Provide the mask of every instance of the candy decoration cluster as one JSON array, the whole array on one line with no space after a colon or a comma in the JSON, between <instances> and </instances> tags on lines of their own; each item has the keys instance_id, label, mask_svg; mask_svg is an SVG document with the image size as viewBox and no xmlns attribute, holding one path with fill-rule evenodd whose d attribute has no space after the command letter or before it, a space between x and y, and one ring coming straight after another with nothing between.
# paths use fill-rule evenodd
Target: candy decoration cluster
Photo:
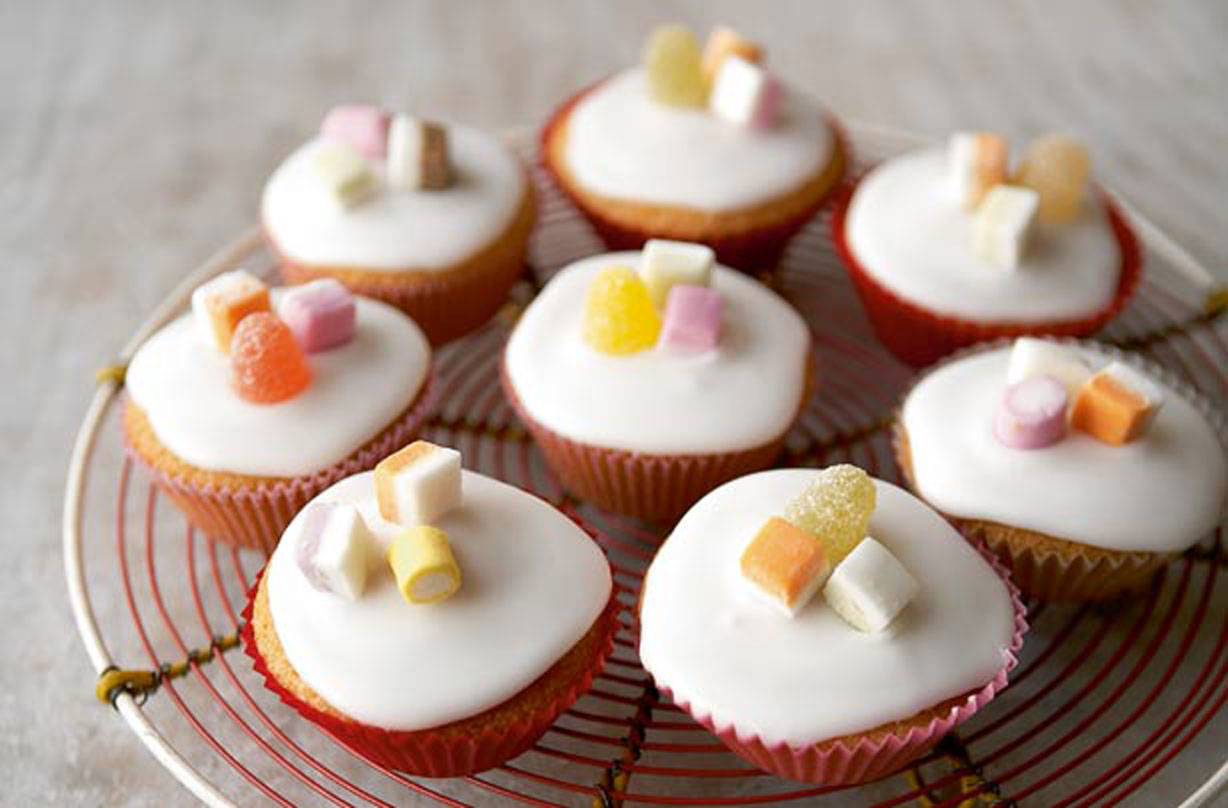
<instances>
[{"instance_id":1,"label":"candy decoration cluster","mask_svg":"<svg viewBox=\"0 0 1228 808\"><path fill-rule=\"evenodd\" d=\"M785 518L770 516L743 551L739 564L744 578L783 613L793 618L821 590L828 605L846 622L859 631L874 633L886 629L912 600L920 589L916 581L885 546L868 535L868 526L876 504L876 487L865 471L850 465L836 465L820 471L815 481L786 507Z\"/></svg>"}]
</instances>

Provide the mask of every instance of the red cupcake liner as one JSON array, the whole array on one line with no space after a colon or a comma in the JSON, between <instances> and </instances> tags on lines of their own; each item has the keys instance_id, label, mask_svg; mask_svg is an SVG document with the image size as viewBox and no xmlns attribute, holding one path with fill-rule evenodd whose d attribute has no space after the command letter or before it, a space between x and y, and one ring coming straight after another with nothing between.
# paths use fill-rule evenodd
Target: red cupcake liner
<instances>
[{"instance_id":1,"label":"red cupcake liner","mask_svg":"<svg viewBox=\"0 0 1228 808\"><path fill-rule=\"evenodd\" d=\"M253 486L232 489L189 482L153 466L133 447L126 430L122 430L126 454L146 470L160 490L178 507L193 526L215 541L271 553L285 528L302 507L322 491L341 479L372 468L383 458L401 448L414 438L432 409L437 384L433 371L428 371L427 379L410 407L391 428L385 428L379 436L343 460L315 473L287 479L262 480Z\"/></svg>"},{"instance_id":2,"label":"red cupcake liner","mask_svg":"<svg viewBox=\"0 0 1228 808\"><path fill-rule=\"evenodd\" d=\"M769 744L753 732L744 732L734 724L719 726L710 714L705 713L658 681L657 687L698 722L714 734L736 754L764 771L801 782L835 786L860 784L895 773L937 744L944 736L988 704L1008 684L1008 674L1018 665L1018 654L1028 629L1026 608L1006 569L991 552L978 546L978 550L1009 589L1014 615L1014 633L1002 667L991 680L945 714L924 725L886 731L869 730L798 748L785 743Z\"/></svg>"},{"instance_id":3,"label":"red cupcake liner","mask_svg":"<svg viewBox=\"0 0 1228 808\"><path fill-rule=\"evenodd\" d=\"M1015 321L983 322L934 313L900 296L877 281L857 259L847 241L845 223L848 208L857 185L858 180L846 185L835 198L831 220L832 241L850 276L877 337L898 358L913 366L924 366L962 347L1003 337L1032 336L1057 336L1080 337L1092 335L1123 311L1137 290L1142 277L1142 253L1137 238L1125 215L1106 192L1099 193L1121 255L1121 266L1115 296L1107 307L1090 316L1046 321L1019 322Z\"/></svg>"},{"instance_id":4,"label":"red cupcake liner","mask_svg":"<svg viewBox=\"0 0 1228 808\"><path fill-rule=\"evenodd\" d=\"M528 750L545 733L558 717L588 691L594 680L604 669L606 661L613 650L615 636L620 626L618 616L622 608L618 600L619 588L615 586L605 609L598 618L603 632L598 651L585 671L557 693L553 699L517 720L471 734L445 733L439 731L442 727L412 731L389 730L324 713L300 699L284 687L271 672L255 641L252 615L263 569L248 592L248 601L242 613L244 624L241 634L245 650L266 687L304 718L318 726L335 741L369 761L384 767L426 777L454 777L474 774L495 767Z\"/></svg>"},{"instance_id":5,"label":"red cupcake liner","mask_svg":"<svg viewBox=\"0 0 1228 808\"><path fill-rule=\"evenodd\" d=\"M811 204L796 215L749 232L705 237L701 240L714 250L718 261L726 266L751 273L771 270L777 267L790 241L834 195L852 163L852 153L849 141L835 116L827 115L827 122L833 134L836 148L833 154L844 162L837 176L833 177L829 188ZM583 89L556 109L543 128L539 142L539 163L556 186L584 217L609 250L639 250L649 238L682 238L668 232L652 232L622 224L612 219L577 195L556 169L548 155L547 146L554 132L581 100L607 80L603 79Z\"/></svg>"}]
</instances>

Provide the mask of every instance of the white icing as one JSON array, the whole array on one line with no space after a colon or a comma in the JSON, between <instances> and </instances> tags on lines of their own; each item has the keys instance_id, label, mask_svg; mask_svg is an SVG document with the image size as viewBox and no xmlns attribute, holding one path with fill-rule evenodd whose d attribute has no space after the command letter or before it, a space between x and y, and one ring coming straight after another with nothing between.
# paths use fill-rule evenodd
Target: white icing
<instances>
[{"instance_id":1,"label":"white icing","mask_svg":"<svg viewBox=\"0 0 1228 808\"><path fill-rule=\"evenodd\" d=\"M789 193L821 172L831 160L834 139L822 108L795 88L786 87L776 124L768 129L751 129L723 120L706 108L668 106L654 101L647 91L643 69L634 68L611 77L577 103L567 119L565 161L579 184L588 191L615 198L716 211L743 208Z\"/></svg>"},{"instance_id":2,"label":"white icing","mask_svg":"<svg viewBox=\"0 0 1228 808\"><path fill-rule=\"evenodd\" d=\"M1033 321L1081 317L1106 307L1114 297L1121 266L1120 251L1101 203L1089 201L1076 221L1065 223L1036 223L1018 267L1007 271L977 256L973 250L974 212L963 210L950 186L945 150L938 148L903 155L878 165L863 178L852 197L845 222L845 235L850 249L868 274L903 298L943 314L970 318Z\"/></svg>"},{"instance_id":3,"label":"white icing","mask_svg":"<svg viewBox=\"0 0 1228 808\"><path fill-rule=\"evenodd\" d=\"M780 511L816 477L814 469L785 469L749 475L723 485L705 497L687 513L660 550L646 576L641 614L640 659L657 681L722 726L735 725L743 735L754 733L770 744L786 742L798 747L901 720L988 683L1005 664L1014 629L1012 604L1006 587L985 561L940 516L911 495L888 483L876 480L877 504L868 532L888 548L921 586L916 597L883 633L866 634L849 625L818 597L791 619L753 595L743 584L738 562L742 551L766 518Z\"/></svg>"},{"instance_id":4,"label":"white icing","mask_svg":"<svg viewBox=\"0 0 1228 808\"><path fill-rule=\"evenodd\" d=\"M952 516L1003 523L1107 549L1174 552L1189 548L1216 525L1222 512L1228 476L1223 446L1214 429L1190 402L1165 386L1166 400L1147 433L1138 440L1121 447L1108 446L1074 429L1055 445L1033 450L1012 449L999 443L992 433L993 415L1005 386L1010 348L1000 348L957 360L926 375L907 396L902 415L910 447L914 478L921 495L937 509ZM1083 348L1083 355L1095 369L1108 365L1110 357Z\"/></svg>"},{"instance_id":5,"label":"white icing","mask_svg":"<svg viewBox=\"0 0 1228 808\"><path fill-rule=\"evenodd\" d=\"M293 560L301 519L292 520L268 565L268 600L274 625L288 661L303 680L333 707L360 722L395 730L425 729L476 715L511 698L545 672L586 634L607 604L611 588L610 570L602 552L578 526L540 499L492 478L464 471L464 504L438 520L436 526L445 531L462 572L462 588L451 598L433 605L409 605L398 591L391 570L383 560L387 545L401 528L380 518L371 472L348 477L319 495L316 500L351 503L359 508L376 539L374 567L362 597L352 603L314 588Z\"/></svg>"},{"instance_id":6,"label":"white icing","mask_svg":"<svg viewBox=\"0 0 1228 808\"><path fill-rule=\"evenodd\" d=\"M722 296L724 308L720 345L715 351L693 354L674 352L658 347L628 356L608 356L595 350L582 340L582 321L589 284L601 269L614 265L639 266L640 252L622 252L589 257L563 268L527 308L507 344L506 365L510 383L531 418L565 437L601 447L662 454L734 452L759 446L778 438L794 420L803 392L810 335L804 322L788 303L757 281L720 265L714 267L713 286Z\"/></svg>"},{"instance_id":7,"label":"white icing","mask_svg":"<svg viewBox=\"0 0 1228 808\"><path fill-rule=\"evenodd\" d=\"M131 398L145 412L159 441L187 463L203 469L259 476L292 477L314 473L344 459L385 428L410 405L424 383L430 364L430 348L418 325L393 307L357 296L355 338L344 346L305 355L313 373L310 385L298 396L277 404L256 404L241 399L230 386L229 358L201 340L190 313L166 325L143 344L131 361L124 381Z\"/></svg>"},{"instance_id":8,"label":"white icing","mask_svg":"<svg viewBox=\"0 0 1228 808\"><path fill-rule=\"evenodd\" d=\"M371 271L445 270L459 264L494 241L510 224L522 203L525 179L523 169L511 151L499 140L471 127L450 125L448 131L454 182L442 190L396 191L386 189L351 210L338 210L322 191L311 167L312 157L321 141L311 140L288 157L274 173L265 188L262 206L263 223L280 250L292 259L310 265L355 268ZM383 161L373 161L380 177L384 174Z\"/></svg>"}]
</instances>

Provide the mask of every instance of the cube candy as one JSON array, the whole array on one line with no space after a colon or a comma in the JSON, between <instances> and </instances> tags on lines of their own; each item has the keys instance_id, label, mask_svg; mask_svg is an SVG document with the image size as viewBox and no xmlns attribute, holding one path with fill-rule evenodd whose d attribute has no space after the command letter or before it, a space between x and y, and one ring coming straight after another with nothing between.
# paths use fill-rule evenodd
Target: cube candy
<instances>
[{"instance_id":1,"label":"cube candy","mask_svg":"<svg viewBox=\"0 0 1228 808\"><path fill-rule=\"evenodd\" d=\"M375 468L374 477L378 504L381 515L386 521L409 526L431 523L460 505L462 497L461 455L458 451L423 441L415 441L381 461Z\"/></svg>"},{"instance_id":2,"label":"cube candy","mask_svg":"<svg viewBox=\"0 0 1228 808\"><path fill-rule=\"evenodd\" d=\"M1107 444L1119 446L1137 439L1147 430L1163 403L1164 395L1160 387L1125 363L1114 362L1092 376L1078 392L1071 415L1071 425Z\"/></svg>"},{"instance_id":3,"label":"cube candy","mask_svg":"<svg viewBox=\"0 0 1228 808\"><path fill-rule=\"evenodd\" d=\"M317 502L310 503L299 518L302 524L296 548L296 560L304 575L314 588L352 600L358 599L362 594L367 578L372 541L372 537L359 511L352 504Z\"/></svg>"},{"instance_id":4,"label":"cube candy","mask_svg":"<svg viewBox=\"0 0 1228 808\"><path fill-rule=\"evenodd\" d=\"M722 317L722 300L720 294L714 290L700 286L678 285L672 287L668 301L661 331L660 344L664 347L684 352L702 352L716 349L719 340Z\"/></svg>"},{"instance_id":5,"label":"cube candy","mask_svg":"<svg viewBox=\"0 0 1228 808\"><path fill-rule=\"evenodd\" d=\"M243 269L237 269L219 275L195 289L191 298L194 319L200 333L208 344L214 345L221 353L229 353L234 332L240 321L253 312L270 310L268 287L262 281Z\"/></svg>"},{"instance_id":6,"label":"cube candy","mask_svg":"<svg viewBox=\"0 0 1228 808\"><path fill-rule=\"evenodd\" d=\"M823 543L828 557L832 563L837 563L852 551L865 536L876 502L876 489L874 483L863 469L847 464L838 464L824 469L818 473L816 480L787 506L784 517L794 525L818 537Z\"/></svg>"},{"instance_id":7,"label":"cube candy","mask_svg":"<svg viewBox=\"0 0 1228 808\"><path fill-rule=\"evenodd\" d=\"M647 287L654 304L659 310L663 310L667 303L671 287L678 284L706 287L710 285L715 259L715 252L708 245L660 239L649 239L642 249L639 273Z\"/></svg>"},{"instance_id":8,"label":"cube candy","mask_svg":"<svg viewBox=\"0 0 1228 808\"><path fill-rule=\"evenodd\" d=\"M790 616L795 615L813 596L826 579L830 571L830 565L822 544L815 536L778 517L772 517L767 520L744 550L740 560L740 566L743 576L776 605Z\"/></svg>"},{"instance_id":9,"label":"cube candy","mask_svg":"<svg viewBox=\"0 0 1228 808\"><path fill-rule=\"evenodd\" d=\"M733 29L725 26L719 26L711 31L704 47L702 65L703 74L708 86L712 85L721 66L726 58L735 55L753 64L761 64L763 60L762 50L758 45L744 38Z\"/></svg>"},{"instance_id":10,"label":"cube candy","mask_svg":"<svg viewBox=\"0 0 1228 808\"><path fill-rule=\"evenodd\" d=\"M417 525L399 533L389 545L387 557L399 590L406 601L412 604L425 604L439 602L453 595L461 587L461 571L452 552L448 538L444 531L428 525Z\"/></svg>"},{"instance_id":11,"label":"cube candy","mask_svg":"<svg viewBox=\"0 0 1228 808\"><path fill-rule=\"evenodd\" d=\"M1069 401L1073 401L1079 390L1091 375L1091 369L1077 351L1054 341L1029 337L1021 337L1014 340L1008 361L1007 380L1008 385L1014 385L1034 376L1047 375L1057 379L1066 386Z\"/></svg>"},{"instance_id":12,"label":"cube candy","mask_svg":"<svg viewBox=\"0 0 1228 808\"><path fill-rule=\"evenodd\" d=\"M656 28L650 35L645 48L644 63L647 85L650 96L659 103L672 106L703 106L707 98L707 91L704 79L700 49L692 32L682 25L667 25Z\"/></svg>"},{"instance_id":13,"label":"cube candy","mask_svg":"<svg viewBox=\"0 0 1228 808\"><path fill-rule=\"evenodd\" d=\"M823 595L828 604L849 624L862 632L873 633L883 631L914 598L919 590L917 581L886 547L871 537L866 537L832 572L823 589Z\"/></svg>"},{"instance_id":14,"label":"cube candy","mask_svg":"<svg viewBox=\"0 0 1228 808\"><path fill-rule=\"evenodd\" d=\"M974 214L973 231L973 250L979 257L1000 268L1007 269L1017 269L1022 254L1026 247L1038 206L1037 192L1027 188L1004 185L996 185L989 191Z\"/></svg>"},{"instance_id":15,"label":"cube candy","mask_svg":"<svg viewBox=\"0 0 1228 808\"><path fill-rule=\"evenodd\" d=\"M346 344L353 339L356 327L356 304L353 296L345 286L334 278L323 278L290 288L284 293L278 303L278 314L290 328L299 344L307 352L320 351Z\"/></svg>"},{"instance_id":16,"label":"cube candy","mask_svg":"<svg viewBox=\"0 0 1228 808\"><path fill-rule=\"evenodd\" d=\"M232 387L241 398L252 403L269 404L285 401L298 395L310 384L312 376L311 368L288 326L270 312L261 311L246 316L236 328L231 347L230 365Z\"/></svg>"},{"instance_id":17,"label":"cube candy","mask_svg":"<svg viewBox=\"0 0 1228 808\"><path fill-rule=\"evenodd\" d=\"M763 68L736 55L732 55L723 60L715 79L709 100L709 106L719 117L738 125L758 129L767 129L774 125L783 94L781 83Z\"/></svg>"},{"instance_id":18,"label":"cube candy","mask_svg":"<svg viewBox=\"0 0 1228 808\"><path fill-rule=\"evenodd\" d=\"M1009 447L1019 449L1038 449L1054 444L1065 435L1067 405L1069 398L1065 384L1056 378L1048 375L1030 376L1020 382L1008 386L999 404L994 423L994 433L999 442Z\"/></svg>"},{"instance_id":19,"label":"cube candy","mask_svg":"<svg viewBox=\"0 0 1228 808\"><path fill-rule=\"evenodd\" d=\"M452 171L447 130L440 124L399 114L393 118L389 136L388 157L386 166L387 180L390 187L402 191L443 189L449 186L452 180Z\"/></svg>"},{"instance_id":20,"label":"cube candy","mask_svg":"<svg viewBox=\"0 0 1228 808\"><path fill-rule=\"evenodd\" d=\"M342 209L352 208L365 201L378 191L380 183L371 166L361 153L348 144L328 141L319 144L311 159L311 168L323 192Z\"/></svg>"},{"instance_id":21,"label":"cube candy","mask_svg":"<svg viewBox=\"0 0 1228 808\"><path fill-rule=\"evenodd\" d=\"M624 266L611 266L603 269L595 276L589 287L583 316L582 339L599 352L610 355L629 355L652 347L657 341L662 323L654 306L647 287L634 270Z\"/></svg>"},{"instance_id":22,"label":"cube candy","mask_svg":"<svg viewBox=\"0 0 1228 808\"><path fill-rule=\"evenodd\" d=\"M1050 222L1072 221L1079 213L1085 193L1090 170L1090 159L1087 149L1075 139L1062 135L1052 134L1037 139L1030 145L1021 162L1013 181L1036 191L1039 196L1039 216L1041 221Z\"/></svg>"},{"instance_id":23,"label":"cube candy","mask_svg":"<svg viewBox=\"0 0 1228 808\"><path fill-rule=\"evenodd\" d=\"M321 138L325 140L349 145L365 156L374 159L382 159L387 151L390 117L388 112L376 106L362 105L345 105L332 108L325 117L320 130Z\"/></svg>"},{"instance_id":24,"label":"cube candy","mask_svg":"<svg viewBox=\"0 0 1228 808\"><path fill-rule=\"evenodd\" d=\"M951 137L948 148L948 171L956 198L965 209L970 210L977 206L990 188L1006 181L1009 151L1006 139L998 134L979 132L958 132Z\"/></svg>"}]
</instances>

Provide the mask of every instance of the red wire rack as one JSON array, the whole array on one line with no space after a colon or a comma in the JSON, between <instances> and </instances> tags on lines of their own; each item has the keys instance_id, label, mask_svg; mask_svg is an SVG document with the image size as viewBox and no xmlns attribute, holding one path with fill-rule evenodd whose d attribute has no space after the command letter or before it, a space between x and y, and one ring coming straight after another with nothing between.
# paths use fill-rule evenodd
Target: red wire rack
<instances>
[{"instance_id":1,"label":"red wire rack","mask_svg":"<svg viewBox=\"0 0 1228 808\"><path fill-rule=\"evenodd\" d=\"M452 780L422 780L384 769L300 718L264 690L244 654L231 653L245 594L265 558L208 541L194 532L122 454L110 410L118 384L107 381L87 416L70 471L65 513L65 553L72 601L90 658L99 672L113 665L149 671L157 687L138 692L115 690L111 701L158 759L208 804L442 805L909 805L1148 805L1210 798L1228 737L1221 718L1228 695L1228 561L1219 532L1158 575L1146 592L1130 600L1099 606L1030 605L1031 631L1011 683L997 700L907 770L866 787L837 789L797 784L760 773L727 752L720 742L659 695L638 661L633 627L626 611L612 659L593 687L525 754L494 771ZM878 477L898 479L885 425L912 373L876 344L818 220L798 237L770 282L804 313L815 337L817 392L788 441L782 466L854 462ZM605 548L629 604L665 531L572 500L560 489L499 392L497 362L511 319L506 316L437 353L441 405L426 430L428 438L460 448L468 466L533 491L567 512ZM1203 308L1211 288L1160 235L1142 220L1148 272L1136 302L1101 338L1141 350L1222 406L1228 399L1228 325ZM521 304L559 266L600 249L589 229L540 175L543 208L532 250L533 280L515 293ZM145 333L175 311L197 277L240 265L272 272L270 258L250 235L198 272L146 325ZM851 126L855 151L870 161L910 144L907 137Z\"/></svg>"}]
</instances>

